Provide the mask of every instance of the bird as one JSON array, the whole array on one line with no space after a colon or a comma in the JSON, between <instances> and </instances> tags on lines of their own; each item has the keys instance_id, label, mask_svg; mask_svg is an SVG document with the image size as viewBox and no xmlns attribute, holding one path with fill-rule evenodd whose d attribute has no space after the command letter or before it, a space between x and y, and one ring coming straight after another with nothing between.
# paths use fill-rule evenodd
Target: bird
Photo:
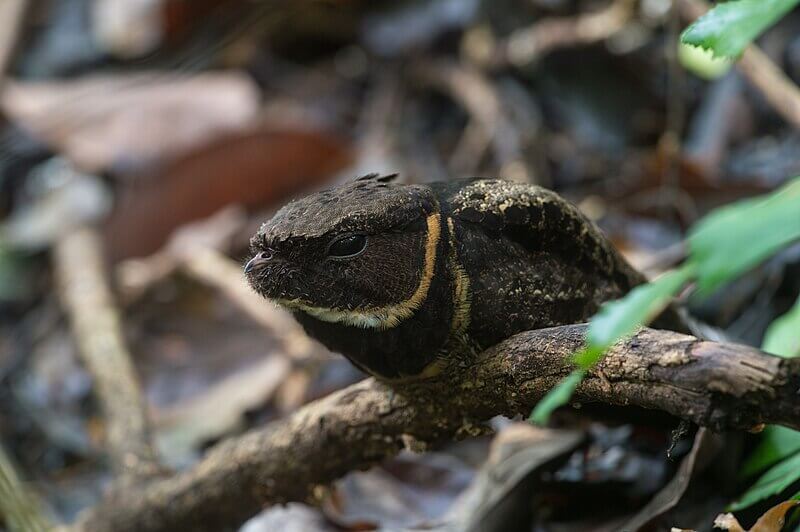
<instances>
[{"instance_id":1,"label":"bird","mask_svg":"<svg viewBox=\"0 0 800 532\"><path fill-rule=\"evenodd\" d=\"M471 178L422 184L401 184L396 175L369 174L291 201L261 226L250 242L251 255L243 269L249 285L260 295L289 310L309 335L333 351L342 354L360 369L388 382L431 378L466 364L481 351L521 331L587 321L605 301L622 296L645 279L629 265L604 234L572 204L553 191L534 185L491 178Z\"/></svg>"}]
</instances>

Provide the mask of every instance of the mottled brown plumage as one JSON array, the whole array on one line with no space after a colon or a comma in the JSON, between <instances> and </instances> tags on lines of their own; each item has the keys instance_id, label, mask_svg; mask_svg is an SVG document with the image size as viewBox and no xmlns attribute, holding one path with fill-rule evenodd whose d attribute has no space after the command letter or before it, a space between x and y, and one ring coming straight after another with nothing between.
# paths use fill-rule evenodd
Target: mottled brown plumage
<instances>
[{"instance_id":1,"label":"mottled brown plumage","mask_svg":"<svg viewBox=\"0 0 800 532\"><path fill-rule=\"evenodd\" d=\"M388 379L431 376L520 331L587 320L608 299L619 297L644 279L624 261L599 230L574 207L556 194L540 187L499 180L473 179L422 185L405 185L392 182L391 176L370 175L339 187L309 195L284 206L251 240L254 257L246 267L249 282L258 293L289 308L308 333L333 350L340 352L364 370Z\"/></svg>"}]
</instances>

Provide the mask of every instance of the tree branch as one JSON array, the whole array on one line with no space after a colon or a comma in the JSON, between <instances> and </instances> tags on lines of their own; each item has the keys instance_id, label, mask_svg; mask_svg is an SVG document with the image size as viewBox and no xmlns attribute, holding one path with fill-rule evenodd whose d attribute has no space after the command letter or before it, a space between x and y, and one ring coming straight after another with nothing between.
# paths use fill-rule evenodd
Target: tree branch
<instances>
[{"instance_id":1,"label":"tree branch","mask_svg":"<svg viewBox=\"0 0 800 532\"><path fill-rule=\"evenodd\" d=\"M495 415L527 414L539 399L571 370L567 360L583 342L586 325L573 325L522 333L482 353L455 378L392 388L371 378L303 407L289 417L216 446L196 466L170 478L114 491L103 503L85 513L73 530L116 531L217 530L234 526L271 504L312 498L317 486L331 482L352 470L364 468L393 455L413 442L415 448L483 431L481 422ZM800 359L782 359L745 346L709 342L672 332L644 329L629 340L617 345L577 389L575 400L656 408L715 430L749 429L766 422L800 428Z\"/></svg>"}]
</instances>

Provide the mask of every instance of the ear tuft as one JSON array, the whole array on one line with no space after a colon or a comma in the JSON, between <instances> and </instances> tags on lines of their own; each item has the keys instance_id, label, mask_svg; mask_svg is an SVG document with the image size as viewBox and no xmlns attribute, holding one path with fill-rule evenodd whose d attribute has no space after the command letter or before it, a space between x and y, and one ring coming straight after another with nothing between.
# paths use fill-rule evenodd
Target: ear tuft
<instances>
[{"instance_id":1,"label":"ear tuft","mask_svg":"<svg viewBox=\"0 0 800 532\"><path fill-rule=\"evenodd\" d=\"M382 175L378 173L370 173L356 178L353 180L357 182L364 181L368 181L373 180L384 183L390 182L396 179L399 174L395 173L386 175Z\"/></svg>"}]
</instances>

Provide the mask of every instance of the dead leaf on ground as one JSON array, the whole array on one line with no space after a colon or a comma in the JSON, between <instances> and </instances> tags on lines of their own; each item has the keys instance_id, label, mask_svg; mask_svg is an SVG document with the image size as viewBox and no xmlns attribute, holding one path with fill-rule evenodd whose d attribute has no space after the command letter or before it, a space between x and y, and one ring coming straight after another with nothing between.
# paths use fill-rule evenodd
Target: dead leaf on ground
<instances>
[{"instance_id":1,"label":"dead leaf on ground","mask_svg":"<svg viewBox=\"0 0 800 532\"><path fill-rule=\"evenodd\" d=\"M728 531L729 532L781 532L785 523L787 513L795 507L800 505L800 500L789 500L778 504L766 511L749 530L745 530L733 514L727 513L718 515L714 522L714 528ZM672 527L672 532L695 532L694 530L688 529L681 529Z\"/></svg>"},{"instance_id":2,"label":"dead leaf on ground","mask_svg":"<svg viewBox=\"0 0 800 532\"><path fill-rule=\"evenodd\" d=\"M556 430L538 428L526 423L515 423L498 434L492 443L489 459L470 486L449 511L448 526L453 526L456 530L479 531L507 530L520 515L514 509L520 507L519 502L530 495L530 490L537 474L554 468L572 452L584 439L584 433L580 431Z\"/></svg>"},{"instance_id":3,"label":"dead leaf on ground","mask_svg":"<svg viewBox=\"0 0 800 532\"><path fill-rule=\"evenodd\" d=\"M254 365L244 368L214 384L196 396L153 412L153 421L157 446L170 465L181 465L180 461L193 454L204 444L230 434L243 423L245 413L266 404L283 381L291 366L289 358L273 353Z\"/></svg>"},{"instance_id":4,"label":"dead leaf on ground","mask_svg":"<svg viewBox=\"0 0 800 532\"><path fill-rule=\"evenodd\" d=\"M240 532L272 532L276 531L287 532L304 532L313 531L322 532L339 530L335 527L327 523L322 512L315 508L299 503L287 503L289 504L274 506L266 509L245 523L241 528Z\"/></svg>"},{"instance_id":5,"label":"dead leaf on ground","mask_svg":"<svg viewBox=\"0 0 800 532\"><path fill-rule=\"evenodd\" d=\"M62 157L54 157L31 170L29 185L31 200L23 203L0 226L0 236L5 244L29 251L38 251L44 249L74 229L84 224L91 223L106 215L111 208L112 198L107 186L98 177L82 173L76 170Z\"/></svg>"},{"instance_id":6,"label":"dead leaf on ground","mask_svg":"<svg viewBox=\"0 0 800 532\"><path fill-rule=\"evenodd\" d=\"M622 527L623 530L639 530L651 525L659 518L676 506L681 500L698 470L702 469L719 448L719 438L709 433L706 429L702 428L697 431L692 448L682 460L674 476L650 501L647 505L643 508Z\"/></svg>"},{"instance_id":7,"label":"dead leaf on ground","mask_svg":"<svg viewBox=\"0 0 800 532\"><path fill-rule=\"evenodd\" d=\"M150 73L99 75L74 80L47 82L7 82L0 94L0 108L12 120L86 171L95 173L110 169L120 171L143 167L175 156L226 131L241 129L253 120L260 107L260 92L254 82L243 73L231 71L188 76L176 74Z\"/></svg>"},{"instance_id":8,"label":"dead leaf on ground","mask_svg":"<svg viewBox=\"0 0 800 532\"><path fill-rule=\"evenodd\" d=\"M212 250L220 252L230 251L231 244L247 222L247 214L241 206L233 205L222 209L210 217L186 224L175 231L170 239L162 249L155 253L146 257L123 260L117 264L115 272L116 285L123 301L127 304L139 298L150 288L159 282L174 274L184 260L198 250Z\"/></svg>"},{"instance_id":9,"label":"dead leaf on ground","mask_svg":"<svg viewBox=\"0 0 800 532\"><path fill-rule=\"evenodd\" d=\"M760 517L749 532L780 532L785 522L787 513L792 509L800 504L800 500L789 500L781 503L771 508Z\"/></svg>"},{"instance_id":10,"label":"dead leaf on ground","mask_svg":"<svg viewBox=\"0 0 800 532\"><path fill-rule=\"evenodd\" d=\"M264 129L229 135L205 146L173 162L158 172L129 183L122 191L119 203L106 228L106 243L110 257L114 260L153 253L165 243L174 229L190 221L206 217L231 204L241 204L249 208L258 208L277 204L303 189L325 180L351 163L352 157L349 145L335 137L317 131L289 130L278 131Z\"/></svg>"},{"instance_id":11,"label":"dead leaf on ground","mask_svg":"<svg viewBox=\"0 0 800 532\"><path fill-rule=\"evenodd\" d=\"M473 477L474 471L469 465L452 455L443 453L431 453L421 454L403 453L380 468L373 468L368 471L351 473L337 482L322 500L322 510L328 518L337 525L347 530L372 530L377 528L391 530L427 529L444 515L454 498L465 489Z\"/></svg>"}]
</instances>

